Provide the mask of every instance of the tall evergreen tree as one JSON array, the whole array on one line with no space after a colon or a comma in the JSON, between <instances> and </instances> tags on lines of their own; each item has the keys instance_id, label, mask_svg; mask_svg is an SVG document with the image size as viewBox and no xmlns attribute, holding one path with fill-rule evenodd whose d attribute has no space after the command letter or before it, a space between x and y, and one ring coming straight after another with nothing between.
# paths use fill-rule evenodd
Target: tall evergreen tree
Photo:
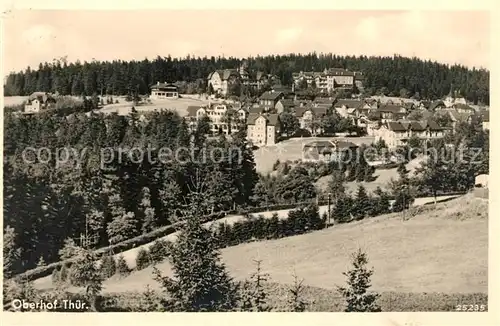
<instances>
[{"instance_id":1,"label":"tall evergreen tree","mask_svg":"<svg viewBox=\"0 0 500 326\"><path fill-rule=\"evenodd\" d=\"M228 274L224 265L220 259L220 253L211 232L202 226L197 215L191 215L187 220L176 241L171 247L169 259L172 265L174 278L163 277L159 271L155 268L155 278L161 284L167 295L164 302L166 311L200 312L205 311L232 311L237 305L237 288Z\"/></svg>"}]
</instances>

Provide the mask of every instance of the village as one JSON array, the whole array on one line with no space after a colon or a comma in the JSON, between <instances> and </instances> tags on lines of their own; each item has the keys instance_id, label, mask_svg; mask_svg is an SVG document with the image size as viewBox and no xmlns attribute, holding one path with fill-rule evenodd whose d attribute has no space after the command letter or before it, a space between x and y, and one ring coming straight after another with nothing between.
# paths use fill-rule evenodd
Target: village
<instances>
[{"instance_id":1,"label":"village","mask_svg":"<svg viewBox=\"0 0 500 326\"><path fill-rule=\"evenodd\" d=\"M248 71L248 64L244 61L238 69L215 70L206 77L207 94L181 94L176 82L158 82L150 86L150 94L137 96L137 100L115 97L115 102L109 102L110 96L99 96L101 105L96 113L129 115L132 110L140 113L140 119L145 119L144 112L172 109L184 117L191 131L196 130L200 123L207 125L208 134L212 136L223 134L227 136L243 131L252 147L256 149L283 144L290 138L314 138L325 139L330 142L325 148L324 144L316 146L314 141L304 144L304 151L308 152L306 160L323 161L333 160L332 149L357 148L349 139L362 139L361 143L372 144L383 140L390 151L406 145L414 138L422 145L434 139L443 138L446 134L455 130L457 125L463 122L481 122L483 130L489 130L489 107L469 104L461 94L451 88L449 94L441 99L427 100L388 96L363 96L363 73L340 68L332 68L317 72L294 72L292 85L282 85L278 76L257 71L252 73ZM55 107L58 98L54 94L35 92L24 103L24 114L35 114ZM234 90L240 90L243 85L255 92L256 96L234 95ZM373 158L372 165L385 164L392 158Z\"/></svg>"}]
</instances>

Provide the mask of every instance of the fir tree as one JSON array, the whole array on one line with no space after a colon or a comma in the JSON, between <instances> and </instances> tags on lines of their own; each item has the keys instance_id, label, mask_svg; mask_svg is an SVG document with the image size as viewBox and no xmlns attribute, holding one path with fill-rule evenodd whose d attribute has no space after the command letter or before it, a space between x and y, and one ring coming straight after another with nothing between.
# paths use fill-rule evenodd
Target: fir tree
<instances>
[{"instance_id":1,"label":"fir tree","mask_svg":"<svg viewBox=\"0 0 500 326\"><path fill-rule=\"evenodd\" d=\"M142 190L142 200L140 204L141 214L143 218L142 227L142 232L147 233L155 229L158 225L156 219L155 209L151 205L151 196L149 188L145 187Z\"/></svg>"},{"instance_id":2,"label":"fir tree","mask_svg":"<svg viewBox=\"0 0 500 326\"><path fill-rule=\"evenodd\" d=\"M355 206L353 209L357 218L360 219L364 218L366 215L370 215L370 211L371 207L370 198L367 193L366 189L363 185L359 185L357 191L355 201Z\"/></svg>"},{"instance_id":3,"label":"fir tree","mask_svg":"<svg viewBox=\"0 0 500 326\"><path fill-rule=\"evenodd\" d=\"M174 278L162 277L160 272L155 267L155 278L162 286L166 292L165 305L166 310L191 312L202 311L230 311L234 309L237 301L237 288L228 274L220 258L220 253L217 248L215 239L210 231L202 227L197 215L190 215L179 234L177 239L171 247L169 259L172 265ZM192 213L197 209L191 209Z\"/></svg>"},{"instance_id":4,"label":"fir tree","mask_svg":"<svg viewBox=\"0 0 500 326\"><path fill-rule=\"evenodd\" d=\"M152 262L148 250L142 247L141 247L138 252L136 258L136 266L137 270L141 270L149 266Z\"/></svg>"},{"instance_id":5,"label":"fir tree","mask_svg":"<svg viewBox=\"0 0 500 326\"><path fill-rule=\"evenodd\" d=\"M108 224L107 229L108 239L110 244L117 243L128 239L133 237L137 235L136 220L134 212L126 212L123 206L123 203L120 194L112 194L109 199L109 204L111 212L112 217L112 221Z\"/></svg>"},{"instance_id":6,"label":"fir tree","mask_svg":"<svg viewBox=\"0 0 500 326\"><path fill-rule=\"evenodd\" d=\"M116 273L116 262L112 254L108 253L103 256L101 260L100 270L102 274L103 278L108 278L112 276Z\"/></svg>"},{"instance_id":7,"label":"fir tree","mask_svg":"<svg viewBox=\"0 0 500 326\"><path fill-rule=\"evenodd\" d=\"M294 284L289 289L288 305L289 305L291 311L294 312L304 312L306 309L306 304L302 297L304 289L303 283L303 279L299 281L297 275L295 274L293 275L294 279Z\"/></svg>"},{"instance_id":8,"label":"fir tree","mask_svg":"<svg viewBox=\"0 0 500 326\"><path fill-rule=\"evenodd\" d=\"M131 271L124 258L123 254L122 254L118 256L116 264L116 270L119 275L123 277L129 275Z\"/></svg>"},{"instance_id":9,"label":"fir tree","mask_svg":"<svg viewBox=\"0 0 500 326\"><path fill-rule=\"evenodd\" d=\"M267 303L267 295L265 286L268 280L269 275L266 273L262 273L260 260L256 260L256 272L251 275L250 279L244 282L242 287L241 308L242 312L243 311L266 312L271 310Z\"/></svg>"},{"instance_id":10,"label":"fir tree","mask_svg":"<svg viewBox=\"0 0 500 326\"><path fill-rule=\"evenodd\" d=\"M71 267L70 279L72 284L79 287L84 287L87 299L89 300L92 310L97 312L97 301L102 289L102 276L97 265L97 259L94 253L90 250L84 250L79 253L76 260Z\"/></svg>"},{"instance_id":11,"label":"fir tree","mask_svg":"<svg viewBox=\"0 0 500 326\"><path fill-rule=\"evenodd\" d=\"M372 292L368 292L368 290L371 286L370 279L373 274L373 269L367 269L366 266L368 262L367 255L358 248L358 252L353 255L352 264L353 262L353 269L343 273L347 278L347 287L337 287L338 292L343 296L346 301L346 312L380 312L381 308L376 302L379 297L379 294Z\"/></svg>"},{"instance_id":12,"label":"fir tree","mask_svg":"<svg viewBox=\"0 0 500 326\"><path fill-rule=\"evenodd\" d=\"M3 240L3 274L6 279L16 273L19 267L21 255L21 248L17 247L15 239L16 235L14 229L7 225L4 229Z\"/></svg>"}]
</instances>

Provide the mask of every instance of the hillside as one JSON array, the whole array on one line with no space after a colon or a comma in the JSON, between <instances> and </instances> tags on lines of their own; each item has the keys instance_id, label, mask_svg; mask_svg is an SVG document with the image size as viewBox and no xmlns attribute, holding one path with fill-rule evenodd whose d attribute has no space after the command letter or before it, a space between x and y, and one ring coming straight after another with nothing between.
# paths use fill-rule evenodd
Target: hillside
<instances>
[{"instance_id":1,"label":"hillside","mask_svg":"<svg viewBox=\"0 0 500 326\"><path fill-rule=\"evenodd\" d=\"M288 284L293 280L292 275L294 271L299 277L305 278L305 285L331 289L344 282L343 272L349 264L349 254L361 246L368 254L371 264L375 269L373 280L374 289L381 291L414 292L435 292L458 293L487 292L488 244L488 202L484 200L467 195L448 202L416 208L416 214L408 221L402 221L400 214L390 214L354 223L339 225L332 228L303 235L276 240L250 243L224 249L221 254L232 276L239 280L246 278L254 271L253 259L261 259L264 272L269 273L273 282ZM123 279L110 279L104 282L104 292L142 291L148 283L155 290L159 286L152 278L152 267L134 273ZM51 288L50 278L35 281L36 288ZM170 265L167 261L157 266L164 274L171 275Z\"/></svg>"}]
</instances>

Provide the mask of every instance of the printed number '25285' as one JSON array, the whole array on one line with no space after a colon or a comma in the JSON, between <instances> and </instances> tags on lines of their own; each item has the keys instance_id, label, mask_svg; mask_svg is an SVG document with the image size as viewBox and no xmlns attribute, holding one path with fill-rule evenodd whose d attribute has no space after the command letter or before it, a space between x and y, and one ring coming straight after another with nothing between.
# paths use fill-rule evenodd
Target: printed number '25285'
<instances>
[{"instance_id":1,"label":"printed number '25285'","mask_svg":"<svg viewBox=\"0 0 500 326\"><path fill-rule=\"evenodd\" d=\"M469 312L482 312L487 311L487 306L485 305L477 305L460 304L462 305L457 305L455 308L456 311Z\"/></svg>"}]
</instances>

